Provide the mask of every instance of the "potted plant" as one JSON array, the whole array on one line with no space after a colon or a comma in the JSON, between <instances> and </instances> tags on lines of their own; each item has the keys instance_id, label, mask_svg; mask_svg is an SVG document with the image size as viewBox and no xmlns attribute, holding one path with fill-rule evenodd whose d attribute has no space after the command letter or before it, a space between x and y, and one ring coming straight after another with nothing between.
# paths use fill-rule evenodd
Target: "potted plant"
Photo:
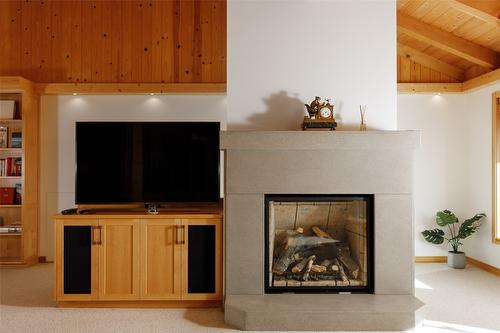
<instances>
[{"instance_id":1,"label":"potted plant","mask_svg":"<svg viewBox=\"0 0 500 333\"><path fill-rule=\"evenodd\" d=\"M480 221L486 216L484 213L480 213L466 220L457 228L459 221L455 214L448 210L436 212L436 223L441 227L448 227L449 233L449 237L445 237L445 233L443 230L438 228L424 231L422 233L426 241L435 244L442 244L446 239L451 246L453 250L448 252L448 266L455 268L465 268L465 253L457 250L462 245L461 240L466 238L476 232L481 225Z\"/></svg>"}]
</instances>

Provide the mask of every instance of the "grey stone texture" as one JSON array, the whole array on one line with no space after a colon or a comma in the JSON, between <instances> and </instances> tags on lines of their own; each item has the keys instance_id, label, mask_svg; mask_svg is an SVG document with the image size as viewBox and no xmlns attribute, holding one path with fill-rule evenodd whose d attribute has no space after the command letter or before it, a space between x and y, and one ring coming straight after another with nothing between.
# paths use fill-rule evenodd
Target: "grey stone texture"
<instances>
[{"instance_id":1,"label":"grey stone texture","mask_svg":"<svg viewBox=\"0 0 500 333\"><path fill-rule=\"evenodd\" d=\"M408 295L301 295L281 294L283 295L253 295L228 295L225 304L225 322L242 330L257 331L347 331L351 330L358 331L406 331L418 325L419 315L418 310L424 305L416 297Z\"/></svg>"},{"instance_id":2,"label":"grey stone texture","mask_svg":"<svg viewBox=\"0 0 500 333\"><path fill-rule=\"evenodd\" d=\"M226 166L225 223L226 232L225 267L226 321L242 329L259 330L404 330L415 324L415 311L418 301L414 298L413 189L413 168L414 150L419 146L420 136L416 131L325 132L297 131L256 132L221 132L221 147L225 150ZM375 218L375 295L264 295L264 194L374 194ZM287 302L287 297L292 297L294 304Z\"/></svg>"}]
</instances>

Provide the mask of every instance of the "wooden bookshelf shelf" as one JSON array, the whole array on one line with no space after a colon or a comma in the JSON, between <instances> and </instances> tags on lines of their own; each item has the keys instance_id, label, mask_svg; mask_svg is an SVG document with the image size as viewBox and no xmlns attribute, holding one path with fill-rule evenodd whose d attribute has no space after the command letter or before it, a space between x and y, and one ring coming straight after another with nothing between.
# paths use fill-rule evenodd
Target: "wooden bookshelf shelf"
<instances>
[{"instance_id":1,"label":"wooden bookshelf shelf","mask_svg":"<svg viewBox=\"0 0 500 333\"><path fill-rule=\"evenodd\" d=\"M0 264L3 265L18 265L23 264L23 262L20 257L0 257Z\"/></svg>"},{"instance_id":2,"label":"wooden bookshelf shelf","mask_svg":"<svg viewBox=\"0 0 500 333\"><path fill-rule=\"evenodd\" d=\"M0 152L17 152L22 153L22 148L0 148Z\"/></svg>"},{"instance_id":3,"label":"wooden bookshelf shelf","mask_svg":"<svg viewBox=\"0 0 500 333\"><path fill-rule=\"evenodd\" d=\"M0 205L1 225L21 224L22 232L0 234L0 266L28 266L34 264L38 261L38 201L39 179L38 173L39 165L39 96L35 92L33 83L20 77L8 77L0 76L0 100L15 100L15 119L0 119L0 127L6 127L7 139L0 151L3 169L2 174L15 174L12 168L18 166L17 161L21 158L22 176L0 176L0 187L16 187L16 192L20 183L22 196L22 204L10 204ZM13 148L11 143L20 141L21 148ZM19 133L13 140L13 133Z\"/></svg>"},{"instance_id":4,"label":"wooden bookshelf shelf","mask_svg":"<svg viewBox=\"0 0 500 333\"><path fill-rule=\"evenodd\" d=\"M18 125L22 125L22 119L0 119L0 124L7 124Z\"/></svg>"}]
</instances>

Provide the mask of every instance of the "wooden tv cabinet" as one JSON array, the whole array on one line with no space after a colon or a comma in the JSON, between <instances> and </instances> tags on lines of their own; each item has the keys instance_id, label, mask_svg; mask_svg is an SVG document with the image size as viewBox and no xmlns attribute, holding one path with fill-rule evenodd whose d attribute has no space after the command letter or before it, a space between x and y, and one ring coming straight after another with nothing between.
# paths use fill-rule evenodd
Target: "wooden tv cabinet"
<instances>
[{"instance_id":1,"label":"wooden tv cabinet","mask_svg":"<svg viewBox=\"0 0 500 333\"><path fill-rule=\"evenodd\" d=\"M144 212L101 212L91 215L55 215L55 298L59 306L82 307L199 307L220 306L222 297L222 210L214 208L195 212L169 211L162 212L158 215L149 215Z\"/></svg>"}]
</instances>

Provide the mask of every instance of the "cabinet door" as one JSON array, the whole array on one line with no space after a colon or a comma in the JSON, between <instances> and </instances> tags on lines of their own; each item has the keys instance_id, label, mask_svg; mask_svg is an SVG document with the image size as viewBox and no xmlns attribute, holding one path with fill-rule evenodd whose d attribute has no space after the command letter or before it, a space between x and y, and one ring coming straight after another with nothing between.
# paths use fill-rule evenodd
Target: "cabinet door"
<instances>
[{"instance_id":1,"label":"cabinet door","mask_svg":"<svg viewBox=\"0 0 500 333\"><path fill-rule=\"evenodd\" d=\"M222 231L220 219L182 219L182 225L184 238L181 241L183 249L182 256L183 280L182 289L182 299L187 300L217 300L221 299L222 280Z\"/></svg>"},{"instance_id":2,"label":"cabinet door","mask_svg":"<svg viewBox=\"0 0 500 333\"><path fill-rule=\"evenodd\" d=\"M99 246L99 300L131 300L138 299L140 294L139 289L139 228L140 224L138 219L103 219L99 220L99 224L102 230L102 240Z\"/></svg>"},{"instance_id":3,"label":"cabinet door","mask_svg":"<svg viewBox=\"0 0 500 333\"><path fill-rule=\"evenodd\" d=\"M174 219L146 219L141 221L141 299L162 300L179 300L181 292L181 252L180 237L182 237L179 232L180 220Z\"/></svg>"},{"instance_id":4,"label":"cabinet door","mask_svg":"<svg viewBox=\"0 0 500 333\"><path fill-rule=\"evenodd\" d=\"M98 259L99 229L97 220L57 220L55 227L55 243L56 247L55 252L55 267L56 289L55 287L56 300L60 301L95 300L98 298Z\"/></svg>"}]
</instances>

